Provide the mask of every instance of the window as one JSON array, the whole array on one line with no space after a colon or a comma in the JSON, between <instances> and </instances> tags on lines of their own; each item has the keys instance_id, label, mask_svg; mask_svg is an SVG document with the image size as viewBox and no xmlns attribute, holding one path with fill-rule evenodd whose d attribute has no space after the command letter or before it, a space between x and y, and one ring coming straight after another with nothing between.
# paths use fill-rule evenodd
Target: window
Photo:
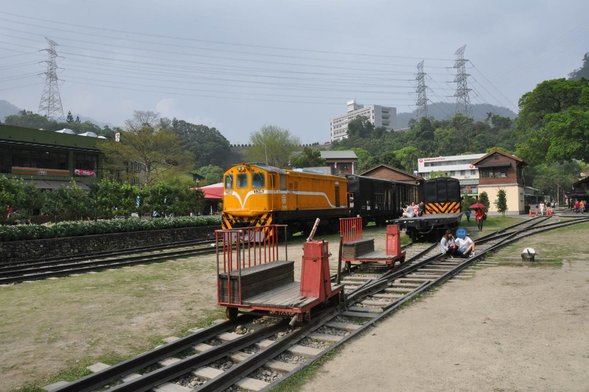
<instances>
[{"instance_id":1,"label":"window","mask_svg":"<svg viewBox=\"0 0 589 392\"><path fill-rule=\"evenodd\" d=\"M96 171L97 167L97 155L93 154L83 153L75 153L75 169L79 169L86 170Z\"/></svg>"},{"instance_id":2,"label":"window","mask_svg":"<svg viewBox=\"0 0 589 392\"><path fill-rule=\"evenodd\" d=\"M232 175L228 175L226 176L225 177L225 182L224 180L225 185L225 189L228 190L234 189L233 188L233 177Z\"/></svg>"},{"instance_id":3,"label":"window","mask_svg":"<svg viewBox=\"0 0 589 392\"><path fill-rule=\"evenodd\" d=\"M238 174L237 177L237 188L244 188L248 186L248 181L247 174Z\"/></svg>"},{"instance_id":4,"label":"window","mask_svg":"<svg viewBox=\"0 0 589 392\"><path fill-rule=\"evenodd\" d=\"M50 150L50 151L33 149L31 150L17 150L13 152L13 160L12 162L13 166L50 169L68 170L68 156L66 152L62 152Z\"/></svg>"},{"instance_id":5,"label":"window","mask_svg":"<svg viewBox=\"0 0 589 392\"><path fill-rule=\"evenodd\" d=\"M490 168L488 169L481 169L480 172L480 176L484 178L503 178L507 177L507 169L505 168Z\"/></svg>"},{"instance_id":6,"label":"window","mask_svg":"<svg viewBox=\"0 0 589 392\"><path fill-rule=\"evenodd\" d=\"M265 177L263 173L253 173L252 178L252 184L253 188L264 188L265 186Z\"/></svg>"}]
</instances>

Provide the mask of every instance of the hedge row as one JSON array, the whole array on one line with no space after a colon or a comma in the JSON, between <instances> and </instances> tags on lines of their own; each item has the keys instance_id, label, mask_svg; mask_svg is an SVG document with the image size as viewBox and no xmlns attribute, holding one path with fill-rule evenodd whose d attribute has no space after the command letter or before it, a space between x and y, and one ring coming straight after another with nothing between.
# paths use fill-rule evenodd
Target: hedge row
<instances>
[{"instance_id":1,"label":"hedge row","mask_svg":"<svg viewBox=\"0 0 589 392\"><path fill-rule=\"evenodd\" d=\"M116 233L138 231L188 227L212 225L220 225L221 220L219 216L209 216L183 217L152 219L140 219L134 218L91 221L67 221L63 222L39 225L29 224L31 225L0 226L0 241L9 241L39 239L100 234Z\"/></svg>"}]
</instances>

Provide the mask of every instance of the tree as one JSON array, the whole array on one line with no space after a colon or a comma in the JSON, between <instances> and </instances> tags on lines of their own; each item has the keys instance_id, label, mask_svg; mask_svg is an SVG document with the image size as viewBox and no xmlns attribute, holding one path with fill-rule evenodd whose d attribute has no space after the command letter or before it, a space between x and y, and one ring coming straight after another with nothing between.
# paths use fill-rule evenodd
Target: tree
<instances>
[{"instance_id":1,"label":"tree","mask_svg":"<svg viewBox=\"0 0 589 392\"><path fill-rule=\"evenodd\" d=\"M498 193L497 194L497 198L494 203L497 208L498 211L504 215L505 215L505 211L507 210L507 204L506 193L504 189L499 189Z\"/></svg>"},{"instance_id":2,"label":"tree","mask_svg":"<svg viewBox=\"0 0 589 392\"><path fill-rule=\"evenodd\" d=\"M321 158L321 154L320 150L305 146L300 154L295 156L292 161L292 166L301 168L306 167L316 167L325 166L326 164L325 160Z\"/></svg>"},{"instance_id":3,"label":"tree","mask_svg":"<svg viewBox=\"0 0 589 392\"><path fill-rule=\"evenodd\" d=\"M82 219L93 215L94 205L93 201L85 190L82 190L73 180L68 186L54 190L48 193L42 207L42 213L52 216L54 221L65 220L73 220Z\"/></svg>"},{"instance_id":4,"label":"tree","mask_svg":"<svg viewBox=\"0 0 589 392\"><path fill-rule=\"evenodd\" d=\"M564 163L544 163L528 169L528 174L533 177L533 186L539 190L544 195L550 195L554 199L562 201L563 191L571 189L572 184L578 180L576 174L582 172L582 163L577 161L569 161Z\"/></svg>"},{"instance_id":5,"label":"tree","mask_svg":"<svg viewBox=\"0 0 589 392\"><path fill-rule=\"evenodd\" d=\"M121 171L124 167L133 168L141 184L149 184L157 180L169 179L189 172L193 165L192 155L186 151L177 135L171 131L164 129L157 129L153 126L153 117L149 115L142 116L142 112L135 112L137 118L126 122L130 124L136 124L149 120L152 124L145 122L143 127L139 129L130 128L127 132L122 132L120 142L105 140L99 141L98 146L105 155L105 167L113 172Z\"/></svg>"},{"instance_id":6,"label":"tree","mask_svg":"<svg viewBox=\"0 0 589 392\"><path fill-rule=\"evenodd\" d=\"M5 124L9 125L32 128L39 129L53 129L55 123L57 122L51 120L46 117L26 110L21 110L18 114L10 115L5 118Z\"/></svg>"},{"instance_id":7,"label":"tree","mask_svg":"<svg viewBox=\"0 0 589 392\"><path fill-rule=\"evenodd\" d=\"M230 143L217 129L208 127L203 125L197 125L173 118L170 124L170 130L180 137L185 148L192 153L195 164L199 167L209 165L213 165L225 167L233 162L229 162L230 148Z\"/></svg>"},{"instance_id":8,"label":"tree","mask_svg":"<svg viewBox=\"0 0 589 392\"><path fill-rule=\"evenodd\" d=\"M289 165L291 154L298 149L300 142L298 138L291 135L289 131L278 127L270 126L264 126L257 132L250 134L250 142L252 145L247 153L248 160L252 161L263 162L269 165L281 168L285 168Z\"/></svg>"},{"instance_id":9,"label":"tree","mask_svg":"<svg viewBox=\"0 0 589 392\"><path fill-rule=\"evenodd\" d=\"M133 117L125 121L125 126L128 131L134 132L138 132L143 129L148 128L155 130L159 130L159 114L155 112L149 111L134 111Z\"/></svg>"},{"instance_id":10,"label":"tree","mask_svg":"<svg viewBox=\"0 0 589 392\"><path fill-rule=\"evenodd\" d=\"M201 191L192 191L186 184L178 183L173 184L167 183L157 183L142 189L142 203L141 208L142 212L153 213L155 212L157 216L163 217L177 215L187 215L191 213L198 213L202 208L203 196Z\"/></svg>"},{"instance_id":11,"label":"tree","mask_svg":"<svg viewBox=\"0 0 589 392\"><path fill-rule=\"evenodd\" d=\"M356 137L361 138L367 138L372 137L375 129L373 124L366 117L360 116L352 120L348 124L348 138L352 138Z\"/></svg>"},{"instance_id":12,"label":"tree","mask_svg":"<svg viewBox=\"0 0 589 392\"><path fill-rule=\"evenodd\" d=\"M203 179L200 183L201 186L206 185L214 184L222 181L224 171L221 167L213 165L208 165L202 167L197 170L197 174L203 177Z\"/></svg>"},{"instance_id":13,"label":"tree","mask_svg":"<svg viewBox=\"0 0 589 392\"><path fill-rule=\"evenodd\" d=\"M102 179L97 185L92 195L95 202L95 211L96 217L100 218L127 217L137 210L139 202L137 198L140 194L139 188L128 183L122 183L108 179Z\"/></svg>"},{"instance_id":14,"label":"tree","mask_svg":"<svg viewBox=\"0 0 589 392\"><path fill-rule=\"evenodd\" d=\"M589 160L589 79L573 80L558 79L542 82L531 92L525 94L520 100L520 116L517 123L517 127L523 137L517 147L517 154L532 164L539 164L543 162L562 162L572 159Z\"/></svg>"},{"instance_id":15,"label":"tree","mask_svg":"<svg viewBox=\"0 0 589 392\"><path fill-rule=\"evenodd\" d=\"M479 195L479 202L485 205L485 211L487 211L490 205L489 199L487 193L483 191Z\"/></svg>"},{"instance_id":16,"label":"tree","mask_svg":"<svg viewBox=\"0 0 589 392\"><path fill-rule=\"evenodd\" d=\"M395 155L399 161L402 165L404 170L410 173L412 173L417 170L417 160L421 154L421 152L418 148L411 146L407 146L395 151Z\"/></svg>"},{"instance_id":17,"label":"tree","mask_svg":"<svg viewBox=\"0 0 589 392\"><path fill-rule=\"evenodd\" d=\"M13 213L10 220L23 219L27 219L33 215L35 211L40 208L42 197L40 192L33 185L25 183L23 179L12 179L4 176L0 176L0 224L8 220L7 213L9 207Z\"/></svg>"}]
</instances>

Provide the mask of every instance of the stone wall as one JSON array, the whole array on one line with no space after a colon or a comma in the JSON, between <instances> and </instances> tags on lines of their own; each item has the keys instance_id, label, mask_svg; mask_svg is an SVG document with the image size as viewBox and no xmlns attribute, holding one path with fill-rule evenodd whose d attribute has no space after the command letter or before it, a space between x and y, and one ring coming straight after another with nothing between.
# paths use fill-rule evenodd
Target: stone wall
<instances>
[{"instance_id":1,"label":"stone wall","mask_svg":"<svg viewBox=\"0 0 589 392\"><path fill-rule=\"evenodd\" d=\"M117 251L156 245L162 245L180 241L214 239L214 230L220 228L217 226L203 226L197 227L145 231L71 237L45 239L21 241L10 241L0 242L0 265L11 264L27 261L50 259L60 257L64 258L84 254Z\"/></svg>"}]
</instances>

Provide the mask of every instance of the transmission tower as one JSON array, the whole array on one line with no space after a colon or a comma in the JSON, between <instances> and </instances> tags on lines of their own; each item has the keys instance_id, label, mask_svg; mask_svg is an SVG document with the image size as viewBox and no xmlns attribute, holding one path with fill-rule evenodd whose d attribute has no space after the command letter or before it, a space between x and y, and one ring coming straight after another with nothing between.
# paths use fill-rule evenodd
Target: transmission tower
<instances>
[{"instance_id":1,"label":"transmission tower","mask_svg":"<svg viewBox=\"0 0 589 392\"><path fill-rule=\"evenodd\" d=\"M39 106L39 113L53 119L63 119L64 117L63 109L59 91L56 59L58 56L55 48L58 44L54 41L45 37L45 38L50 48L42 50L48 53L47 68L45 74L46 78L44 87Z\"/></svg>"},{"instance_id":2,"label":"transmission tower","mask_svg":"<svg viewBox=\"0 0 589 392\"><path fill-rule=\"evenodd\" d=\"M462 113L468 116L470 113L470 102L469 93L470 89L468 88L467 81L469 74L467 74L465 65L468 60L464 59L464 55L466 44L458 49L455 53L457 57L455 61L454 67L457 71L454 82L457 83L456 91L454 96L456 97L456 113Z\"/></svg>"},{"instance_id":3,"label":"transmission tower","mask_svg":"<svg viewBox=\"0 0 589 392\"><path fill-rule=\"evenodd\" d=\"M417 69L418 71L416 76L417 86L416 91L417 95L417 99L416 106L417 106L416 113L416 119L427 117L427 101L425 79L425 73L423 70L424 62L423 60L417 64Z\"/></svg>"}]
</instances>

